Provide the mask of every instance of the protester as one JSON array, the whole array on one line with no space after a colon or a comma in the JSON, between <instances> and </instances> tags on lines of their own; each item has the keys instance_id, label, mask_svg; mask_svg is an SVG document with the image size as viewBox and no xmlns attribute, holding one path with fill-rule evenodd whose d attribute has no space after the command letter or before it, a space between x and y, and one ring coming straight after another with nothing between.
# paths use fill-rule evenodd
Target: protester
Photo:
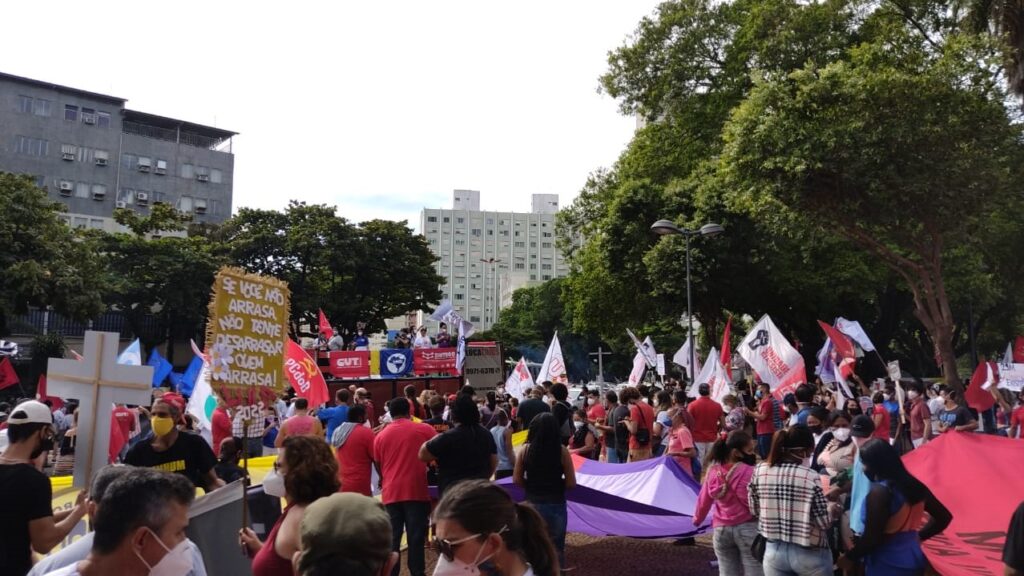
<instances>
[{"instance_id":1,"label":"protester","mask_svg":"<svg viewBox=\"0 0 1024 576\"><path fill-rule=\"evenodd\" d=\"M53 470L53 476L61 476L73 474L78 427L79 413L77 407L72 414L72 426L66 430L57 449L57 456Z\"/></svg>"},{"instance_id":2,"label":"protester","mask_svg":"<svg viewBox=\"0 0 1024 576\"><path fill-rule=\"evenodd\" d=\"M1007 433L1009 438L1013 439L1024 438L1024 391L1017 393L1017 406L1012 412Z\"/></svg>"},{"instance_id":3,"label":"protester","mask_svg":"<svg viewBox=\"0 0 1024 576\"><path fill-rule=\"evenodd\" d=\"M208 444L198 435L180 432L175 425L181 420L183 404L180 397L175 394L166 394L152 404L150 421L154 436L150 440L137 443L127 453L125 463L135 466L155 468L184 475L197 487L202 488L208 492L224 485L224 481L218 478L214 470L216 458Z\"/></svg>"},{"instance_id":4,"label":"protester","mask_svg":"<svg viewBox=\"0 0 1024 576\"><path fill-rule=\"evenodd\" d=\"M112 417L116 423L121 432L122 437L127 441L137 429L137 425L136 420L137 416L135 411L129 408L122 403L117 403L112 412Z\"/></svg>"},{"instance_id":5,"label":"protester","mask_svg":"<svg viewBox=\"0 0 1024 576\"><path fill-rule=\"evenodd\" d=\"M672 398L670 393L666 390L661 390L656 393L656 397L655 418L653 428L653 455L656 457L662 456L666 451L669 441L669 433L672 427L670 412L672 408Z\"/></svg>"},{"instance_id":6,"label":"protester","mask_svg":"<svg viewBox=\"0 0 1024 576\"><path fill-rule=\"evenodd\" d=\"M746 416L745 409L740 406L738 397L732 394L728 394L722 398L723 408L726 414L723 426L723 432L730 432L743 429L746 423Z\"/></svg>"},{"instance_id":7,"label":"protester","mask_svg":"<svg viewBox=\"0 0 1024 576\"><path fill-rule=\"evenodd\" d=\"M319 419L309 415L308 399L299 397L295 401L295 415L284 421L280 426L280 430L274 443L275 447L280 448L288 437L299 436L314 436L322 439L324 432L323 428Z\"/></svg>"},{"instance_id":8,"label":"protester","mask_svg":"<svg viewBox=\"0 0 1024 576\"><path fill-rule=\"evenodd\" d=\"M638 389L634 387L627 387L622 390L621 398L629 407L629 416L623 421L629 433L628 444L628 462L636 462L651 458L653 437L654 411L647 403L641 401L641 395Z\"/></svg>"},{"instance_id":9,"label":"protester","mask_svg":"<svg viewBox=\"0 0 1024 576\"><path fill-rule=\"evenodd\" d=\"M413 343L413 347L417 349L428 349L433 347L433 343L428 335L427 327L425 325L419 329L419 332Z\"/></svg>"},{"instance_id":10,"label":"protester","mask_svg":"<svg viewBox=\"0 0 1024 576\"><path fill-rule=\"evenodd\" d=\"M373 431L367 426L365 408L360 405L354 405L348 412L349 421L343 424L336 429L330 445L334 448L339 470L339 479L342 492L355 492L368 496L372 496L373 447L374 439Z\"/></svg>"},{"instance_id":11,"label":"protester","mask_svg":"<svg viewBox=\"0 0 1024 576\"><path fill-rule=\"evenodd\" d=\"M945 433L950 431L967 432L976 430L978 427L978 423L967 408L957 403L958 396L956 391L950 387L943 386L940 390L940 394L944 402L943 408L939 413L938 433Z\"/></svg>"},{"instance_id":12,"label":"protester","mask_svg":"<svg viewBox=\"0 0 1024 576\"><path fill-rule=\"evenodd\" d=\"M772 436L776 430L775 423L775 408L769 384L760 383L755 394L755 399L757 403L757 411L747 409L747 414L755 420L755 426L758 454L761 459L766 459L771 446Z\"/></svg>"},{"instance_id":13,"label":"protester","mask_svg":"<svg viewBox=\"0 0 1024 576\"><path fill-rule=\"evenodd\" d=\"M426 478L426 466L419 458L419 450L423 443L436 435L429 425L411 422L409 401L404 398L395 398L388 403L392 421L383 428L374 440L374 460L379 467L382 480L382 489L381 499L387 510L391 521L393 551L398 552L405 532L408 546L407 566L411 576L425 576L425 560L424 551L430 506L430 498ZM397 564L392 571L392 576L398 576L399 568Z\"/></svg>"},{"instance_id":14,"label":"protester","mask_svg":"<svg viewBox=\"0 0 1024 576\"><path fill-rule=\"evenodd\" d=\"M551 411L551 407L540 398L544 395L543 389L538 387L533 389L529 398L519 403L516 419L519 424L519 430L527 430L533 419L538 415L542 413L547 413Z\"/></svg>"},{"instance_id":15,"label":"protester","mask_svg":"<svg viewBox=\"0 0 1024 576\"><path fill-rule=\"evenodd\" d=\"M327 347L329 351L340 351L345 349L344 340L340 330L336 326L331 337L327 342Z\"/></svg>"},{"instance_id":16,"label":"protester","mask_svg":"<svg viewBox=\"0 0 1024 576\"><path fill-rule=\"evenodd\" d=\"M352 340L350 344L355 351L369 351L369 339L364 335L364 331L361 327L357 329L356 336Z\"/></svg>"},{"instance_id":17,"label":"protester","mask_svg":"<svg viewBox=\"0 0 1024 576\"><path fill-rule=\"evenodd\" d=\"M811 576L823 576L832 574L833 561L826 534L839 510L830 510L823 491L820 476L809 467L809 460L813 450L813 436L806 426L796 425L775 434L767 462L759 465L755 470L748 488L750 510L758 519L758 531L767 540L763 565L765 576L779 576L795 574Z\"/></svg>"},{"instance_id":18,"label":"protester","mask_svg":"<svg viewBox=\"0 0 1024 576\"><path fill-rule=\"evenodd\" d=\"M748 488L756 462L753 439L744 431L737 430L730 433L726 439L719 439L712 445L706 467L705 480L699 493L693 518L694 526L700 526L712 509L713 545L719 564L719 573L726 576L742 575L750 576L763 574L761 563L752 556L751 547L758 532L757 522L750 509Z\"/></svg>"},{"instance_id":19,"label":"protester","mask_svg":"<svg viewBox=\"0 0 1024 576\"><path fill-rule=\"evenodd\" d=\"M890 431L890 415L884 405L884 394L880 392L876 392L872 397L872 403L873 403L871 415L875 428L874 437L875 437L887 442L891 442Z\"/></svg>"},{"instance_id":20,"label":"protester","mask_svg":"<svg viewBox=\"0 0 1024 576\"><path fill-rule=\"evenodd\" d=\"M434 514L435 528L435 546L439 553L438 564L433 576L459 576L486 573L493 576L558 576L560 566L555 549L545 530L545 522L535 509L528 505L514 502L504 489L486 481L470 480L454 486L440 501Z\"/></svg>"},{"instance_id":21,"label":"protester","mask_svg":"<svg viewBox=\"0 0 1024 576\"><path fill-rule=\"evenodd\" d=\"M552 407L552 412L556 417L560 430L563 445L568 445L570 439L572 435L572 414L573 408L568 402L568 389L566 385L561 383L556 383L549 386L549 391L554 400Z\"/></svg>"},{"instance_id":22,"label":"protester","mask_svg":"<svg viewBox=\"0 0 1024 576\"><path fill-rule=\"evenodd\" d=\"M948 509L937 499L925 485L907 471L898 452L886 442L872 438L860 448L860 459L864 473L872 483L864 511L865 530L852 549L839 559L838 566L848 571L855 569L855 564L863 560L866 576L907 576L923 574L928 564L921 547L922 542L942 532L951 522L952 516ZM928 521L922 522L927 511Z\"/></svg>"},{"instance_id":23,"label":"protester","mask_svg":"<svg viewBox=\"0 0 1024 576\"><path fill-rule=\"evenodd\" d=\"M410 415L415 418L421 421L427 419L427 414L424 406L417 398L417 391L414 385L406 385L403 391L405 398L410 402ZM470 397L474 396L471 392Z\"/></svg>"},{"instance_id":24,"label":"protester","mask_svg":"<svg viewBox=\"0 0 1024 576\"><path fill-rule=\"evenodd\" d=\"M268 496L284 498L287 506L275 523L265 542L261 542L253 530L245 526L239 533L239 543L252 559L252 576L288 576L293 574L292 559L299 547L300 525L307 507L318 499L336 493L339 488L337 463L328 445L322 439L310 436L294 436L285 440L274 463L274 467L263 480L263 490Z\"/></svg>"},{"instance_id":25,"label":"protester","mask_svg":"<svg viewBox=\"0 0 1024 576\"><path fill-rule=\"evenodd\" d=\"M496 414L497 424L490 431L495 443L497 454L497 466L494 475L495 481L512 476L514 468L514 460L515 460L510 420L507 414L503 409L499 409Z\"/></svg>"},{"instance_id":26,"label":"protester","mask_svg":"<svg viewBox=\"0 0 1024 576\"><path fill-rule=\"evenodd\" d=\"M240 455L242 449L241 444L236 438L229 437L224 439L219 447L219 459L214 468L217 477L226 483L230 483L243 478L247 476L246 471L239 465Z\"/></svg>"},{"instance_id":27,"label":"protester","mask_svg":"<svg viewBox=\"0 0 1024 576\"><path fill-rule=\"evenodd\" d=\"M498 463L497 449L495 441L489 431L480 424L480 414L477 406L470 396L460 395L456 400L452 413L455 427L442 434L437 435L422 444L419 451L419 457L424 463L438 462L438 481L437 488L440 497L450 485L463 480L476 478L487 479L493 475Z\"/></svg>"},{"instance_id":28,"label":"protester","mask_svg":"<svg viewBox=\"0 0 1024 576\"><path fill-rule=\"evenodd\" d=\"M671 428L668 433L668 444L665 455L674 459L686 473L695 478L692 461L697 455L691 432L685 424L683 415L687 413L683 407L676 407L670 410Z\"/></svg>"},{"instance_id":29,"label":"protester","mask_svg":"<svg viewBox=\"0 0 1024 576\"><path fill-rule=\"evenodd\" d=\"M217 396L216 405L211 417L211 428L212 446L216 447L220 447L224 439L232 436L232 420L229 414L227 406L224 400Z\"/></svg>"},{"instance_id":30,"label":"protester","mask_svg":"<svg viewBox=\"0 0 1024 576\"><path fill-rule=\"evenodd\" d=\"M70 544L43 558L34 565L28 576L42 576L82 561L88 558L96 533L93 529L75 540ZM116 480L140 469L129 466L117 466L111 465L103 468L95 474L89 489L88 516L93 523L97 517L98 511L108 487ZM186 540L192 557L192 570L181 576L205 576L206 572L201 553L196 545L191 540Z\"/></svg>"},{"instance_id":31,"label":"protester","mask_svg":"<svg viewBox=\"0 0 1024 576\"><path fill-rule=\"evenodd\" d=\"M438 348L447 348L451 347L451 338L448 332L447 326L443 321L439 326L439 332L436 336L436 342Z\"/></svg>"},{"instance_id":32,"label":"protester","mask_svg":"<svg viewBox=\"0 0 1024 576\"><path fill-rule=\"evenodd\" d=\"M620 463L625 462L625 458L620 458L620 454L618 451L618 432L619 424L623 418L628 417L628 407L619 412L619 418L616 418L616 412L620 407L618 403L618 396L615 391L609 390L605 395L605 417L603 421L597 424L597 428L602 432L605 446L606 461L609 463Z\"/></svg>"},{"instance_id":33,"label":"protester","mask_svg":"<svg viewBox=\"0 0 1024 576\"><path fill-rule=\"evenodd\" d=\"M818 456L816 462L829 477L836 477L842 472L852 467L855 455L855 446L851 437L851 418L848 413L841 411L835 411L830 414L829 423L832 439Z\"/></svg>"},{"instance_id":34,"label":"protester","mask_svg":"<svg viewBox=\"0 0 1024 576\"><path fill-rule=\"evenodd\" d=\"M188 509L195 496L194 487L184 478L179 475L152 469L133 468L113 480L106 489L95 516L91 517L94 533L91 550L86 558L49 573L49 576L102 576L115 575L132 576L145 574L170 575L184 575L194 572L195 548L186 538L185 531L189 523Z\"/></svg>"},{"instance_id":35,"label":"protester","mask_svg":"<svg viewBox=\"0 0 1024 576\"><path fill-rule=\"evenodd\" d=\"M796 387L794 393L797 409L795 416L795 420L790 424L806 425L808 416L813 405L814 395L814 388L805 383Z\"/></svg>"},{"instance_id":36,"label":"protester","mask_svg":"<svg viewBox=\"0 0 1024 576\"><path fill-rule=\"evenodd\" d=\"M541 414L531 423L526 443L517 458L513 477L515 483L525 489L526 500L531 503L544 520L551 540L557 550L559 566L565 569L565 540L568 516L565 492L576 486L575 470L568 450L561 444L559 427L555 415Z\"/></svg>"},{"instance_id":37,"label":"protester","mask_svg":"<svg viewBox=\"0 0 1024 576\"><path fill-rule=\"evenodd\" d=\"M717 402L710 398L710 386L706 383L701 383L698 387L699 398L688 405L687 409L694 419L694 425L692 432L699 459L704 461L712 444L717 438L720 431L724 426L725 415L722 406Z\"/></svg>"},{"instance_id":38,"label":"protester","mask_svg":"<svg viewBox=\"0 0 1024 576\"><path fill-rule=\"evenodd\" d=\"M277 416L277 412L273 406L264 406L263 411L263 424L264 428L262 436L262 456L272 456L277 454L278 446L277 441L282 423Z\"/></svg>"},{"instance_id":39,"label":"protester","mask_svg":"<svg viewBox=\"0 0 1024 576\"><path fill-rule=\"evenodd\" d=\"M27 573L32 565L32 551L46 554L67 536L87 511L86 491L80 491L72 509L54 513L52 506L52 490L50 481L33 463L52 447L56 433L50 410L45 404L31 400L18 404L8 416L6 433L10 443L0 456L0 500L3 504L3 518L0 522L0 567L6 573L20 576Z\"/></svg>"},{"instance_id":40,"label":"protester","mask_svg":"<svg viewBox=\"0 0 1024 576\"><path fill-rule=\"evenodd\" d=\"M577 455L593 460L597 460L600 454L600 447L593 432L588 425L582 411L574 411L573 416L573 434L570 440L569 447L570 454Z\"/></svg>"},{"instance_id":41,"label":"protester","mask_svg":"<svg viewBox=\"0 0 1024 576\"><path fill-rule=\"evenodd\" d=\"M922 393L922 384L915 382L910 385L907 395L911 402L911 406L909 418L910 422L910 436L915 449L926 443L932 434L932 418L928 404L925 402Z\"/></svg>"},{"instance_id":42,"label":"protester","mask_svg":"<svg viewBox=\"0 0 1024 576\"><path fill-rule=\"evenodd\" d=\"M1024 576L1024 502L1022 502L1012 516L1006 534L1002 555L1002 561L1005 567L1003 576Z\"/></svg>"},{"instance_id":43,"label":"protester","mask_svg":"<svg viewBox=\"0 0 1024 576\"><path fill-rule=\"evenodd\" d=\"M398 554L392 551L390 524L388 516L382 505L374 499L358 494L345 493L332 495L318 499L307 507L300 528L300 548L291 559L296 576L332 576L340 574L366 576L388 576L398 560Z\"/></svg>"},{"instance_id":44,"label":"protester","mask_svg":"<svg viewBox=\"0 0 1024 576\"><path fill-rule=\"evenodd\" d=\"M332 439L335 429L342 424L348 421L348 411L350 407L350 401L351 395L350 391L344 388L339 388L335 394L335 406L327 408L322 408L317 411L316 417L322 422L326 423L326 437L328 440ZM296 398L296 410L298 400Z\"/></svg>"}]
</instances>

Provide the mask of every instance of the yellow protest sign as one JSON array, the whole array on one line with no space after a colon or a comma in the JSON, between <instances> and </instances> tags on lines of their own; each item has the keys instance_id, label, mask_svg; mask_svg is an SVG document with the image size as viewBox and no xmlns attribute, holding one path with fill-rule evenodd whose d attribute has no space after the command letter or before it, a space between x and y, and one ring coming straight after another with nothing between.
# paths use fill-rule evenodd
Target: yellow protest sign
<instances>
[{"instance_id":1,"label":"yellow protest sign","mask_svg":"<svg viewBox=\"0 0 1024 576\"><path fill-rule=\"evenodd\" d=\"M283 369L290 308L290 292L286 283L275 278L247 273L238 268L222 267L216 276L209 308L209 319L207 327L207 342L210 365L211 386L231 406L252 406L261 401L265 404L273 404L277 392L283 390L286 383Z\"/></svg>"}]
</instances>

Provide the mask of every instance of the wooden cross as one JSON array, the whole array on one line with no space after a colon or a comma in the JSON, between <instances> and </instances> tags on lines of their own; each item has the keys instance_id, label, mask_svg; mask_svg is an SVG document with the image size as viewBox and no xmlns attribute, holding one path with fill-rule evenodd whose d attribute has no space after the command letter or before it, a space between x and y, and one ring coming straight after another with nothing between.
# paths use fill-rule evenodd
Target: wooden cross
<instances>
[{"instance_id":1,"label":"wooden cross","mask_svg":"<svg viewBox=\"0 0 1024 576\"><path fill-rule=\"evenodd\" d=\"M117 364L119 337L117 333L86 331L81 360L49 358L47 375L48 393L65 399L74 398L79 399L79 413L74 466L73 486L87 489L93 473L107 464L109 459L110 431L113 403L148 405L152 398L153 367Z\"/></svg>"}]
</instances>

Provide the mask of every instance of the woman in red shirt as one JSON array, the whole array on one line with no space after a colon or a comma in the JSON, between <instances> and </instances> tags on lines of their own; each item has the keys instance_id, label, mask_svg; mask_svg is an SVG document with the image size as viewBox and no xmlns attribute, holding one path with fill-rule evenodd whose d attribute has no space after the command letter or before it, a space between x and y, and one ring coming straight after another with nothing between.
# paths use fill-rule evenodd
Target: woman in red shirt
<instances>
[{"instance_id":1,"label":"woman in red shirt","mask_svg":"<svg viewBox=\"0 0 1024 576\"><path fill-rule=\"evenodd\" d=\"M269 495L285 498L287 506L273 527L265 543L261 542L253 531L247 527L240 530L239 541L243 548L252 559L252 576L293 576L292 557L299 548L300 526L306 507L317 499L339 491L338 465L330 448L323 439L310 436L296 436L285 439L274 464L274 468L263 481L264 492Z\"/></svg>"},{"instance_id":2,"label":"woman in red shirt","mask_svg":"<svg viewBox=\"0 0 1024 576\"><path fill-rule=\"evenodd\" d=\"M872 398L873 407L871 416L875 426L875 430L871 437L878 438L890 443L890 426L891 418L889 413L884 406L884 397L882 392L876 392Z\"/></svg>"}]
</instances>

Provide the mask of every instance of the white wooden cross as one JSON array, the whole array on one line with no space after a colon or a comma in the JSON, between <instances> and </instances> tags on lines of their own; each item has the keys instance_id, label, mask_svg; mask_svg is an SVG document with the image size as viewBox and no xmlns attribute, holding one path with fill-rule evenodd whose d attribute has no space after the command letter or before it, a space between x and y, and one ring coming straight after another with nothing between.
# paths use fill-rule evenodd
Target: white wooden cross
<instances>
[{"instance_id":1,"label":"white wooden cross","mask_svg":"<svg viewBox=\"0 0 1024 576\"><path fill-rule=\"evenodd\" d=\"M63 398L75 398L79 400L79 413L74 466L73 487L87 488L93 473L108 463L109 457L110 431L113 403L122 403L148 406L152 398L153 367L117 364L119 337L117 333L86 331L81 360L49 358L47 375L48 393Z\"/></svg>"}]
</instances>

